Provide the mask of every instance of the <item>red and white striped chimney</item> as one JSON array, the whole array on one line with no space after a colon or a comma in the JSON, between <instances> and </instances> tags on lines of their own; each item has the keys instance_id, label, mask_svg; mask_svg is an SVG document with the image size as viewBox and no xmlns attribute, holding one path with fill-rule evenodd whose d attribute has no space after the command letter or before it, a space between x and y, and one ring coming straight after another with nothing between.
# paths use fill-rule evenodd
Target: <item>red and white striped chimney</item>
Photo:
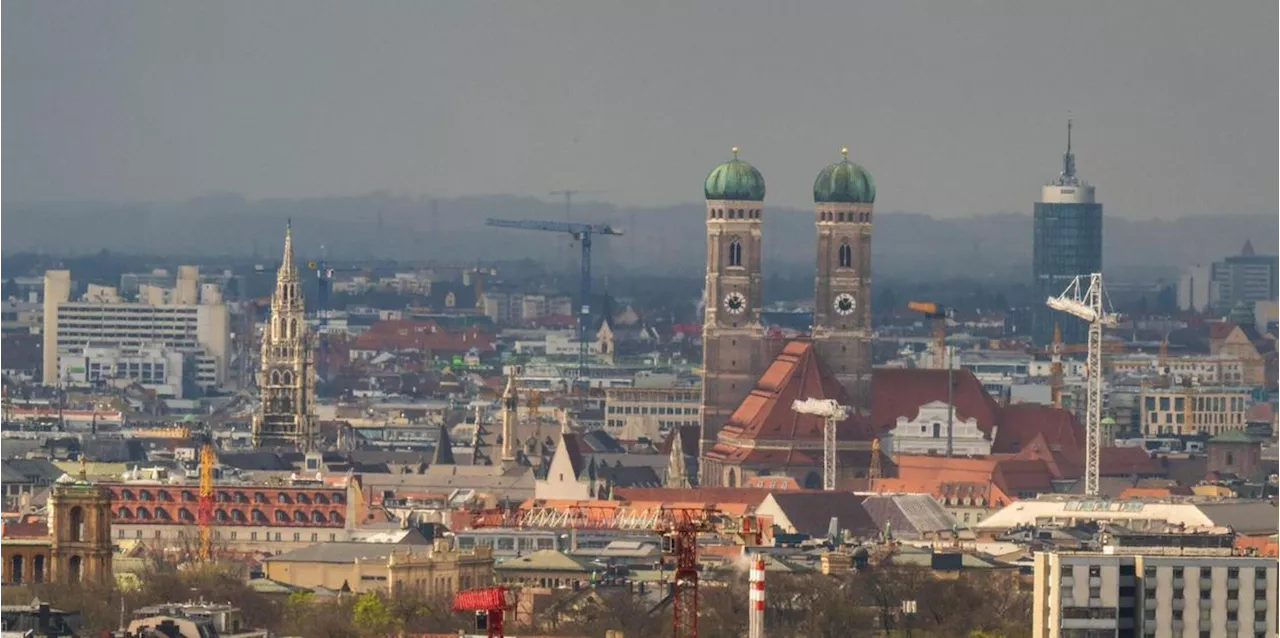
<instances>
[{"instance_id":1,"label":"red and white striped chimney","mask_svg":"<svg viewBox=\"0 0 1280 638\"><path fill-rule=\"evenodd\" d=\"M748 638L764 638L764 618L765 596L764 584L765 576L765 561L761 556L752 560L752 565L749 578L749 631Z\"/></svg>"}]
</instances>

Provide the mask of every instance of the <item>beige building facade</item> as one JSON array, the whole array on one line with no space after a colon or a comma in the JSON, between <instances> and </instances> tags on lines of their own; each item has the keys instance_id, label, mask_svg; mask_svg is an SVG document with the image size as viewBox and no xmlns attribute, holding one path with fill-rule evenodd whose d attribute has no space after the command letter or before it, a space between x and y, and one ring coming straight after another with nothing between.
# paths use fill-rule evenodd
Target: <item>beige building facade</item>
<instances>
[{"instance_id":1,"label":"beige building facade","mask_svg":"<svg viewBox=\"0 0 1280 638\"><path fill-rule=\"evenodd\" d=\"M1144 388L1140 397L1140 423L1142 433L1147 436L1189 435L1204 434L1215 436L1227 431L1246 428L1246 414L1252 402L1248 390L1229 388L1184 388Z\"/></svg>"},{"instance_id":2,"label":"beige building facade","mask_svg":"<svg viewBox=\"0 0 1280 638\"><path fill-rule=\"evenodd\" d=\"M476 547L466 552L450 549L448 540L438 540L432 545L418 545L363 543L321 543L268 559L264 564L267 578L300 587L324 587L334 590L347 589L356 593L376 591L416 591L426 596L451 595L461 590L488 586L494 582L494 562L492 548Z\"/></svg>"},{"instance_id":3,"label":"beige building facade","mask_svg":"<svg viewBox=\"0 0 1280 638\"><path fill-rule=\"evenodd\" d=\"M610 388L606 390L605 428L615 439L634 440L644 437L657 441L675 428L700 424L700 409L701 389L694 387L673 387L669 388Z\"/></svg>"},{"instance_id":4,"label":"beige building facade","mask_svg":"<svg viewBox=\"0 0 1280 638\"><path fill-rule=\"evenodd\" d=\"M1172 555L1085 553L1037 553L1034 560L1035 570L1033 634L1036 638L1082 638L1098 636L1149 636L1161 638L1210 636L1228 638L1277 635L1277 562L1273 559L1233 556L1230 549L1168 550Z\"/></svg>"}]
</instances>

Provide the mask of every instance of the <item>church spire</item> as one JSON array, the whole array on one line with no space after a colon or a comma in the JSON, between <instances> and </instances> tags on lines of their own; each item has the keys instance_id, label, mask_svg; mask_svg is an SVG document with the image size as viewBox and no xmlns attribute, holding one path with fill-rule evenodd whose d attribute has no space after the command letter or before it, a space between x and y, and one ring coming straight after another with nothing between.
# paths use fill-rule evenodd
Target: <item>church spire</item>
<instances>
[{"instance_id":1,"label":"church spire","mask_svg":"<svg viewBox=\"0 0 1280 638\"><path fill-rule=\"evenodd\" d=\"M291 219L289 219L286 224L283 255L281 265L279 271L279 279L283 280L287 278L292 278L296 276L294 260L294 254L292 242Z\"/></svg>"}]
</instances>

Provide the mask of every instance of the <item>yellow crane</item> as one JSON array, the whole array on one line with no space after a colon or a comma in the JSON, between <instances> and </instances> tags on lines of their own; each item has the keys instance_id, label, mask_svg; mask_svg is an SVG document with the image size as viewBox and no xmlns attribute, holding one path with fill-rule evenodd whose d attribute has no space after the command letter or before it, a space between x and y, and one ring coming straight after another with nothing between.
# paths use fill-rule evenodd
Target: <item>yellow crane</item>
<instances>
[{"instance_id":1,"label":"yellow crane","mask_svg":"<svg viewBox=\"0 0 1280 638\"><path fill-rule=\"evenodd\" d=\"M910 301L907 309L924 314L926 319L932 320L932 341L934 356L934 368L941 369L946 368L946 320L953 315L953 310L933 302Z\"/></svg>"},{"instance_id":2,"label":"yellow crane","mask_svg":"<svg viewBox=\"0 0 1280 638\"><path fill-rule=\"evenodd\" d=\"M214 502L214 466L217 461L212 439L211 427L206 432L205 440L201 449L199 465L199 481L198 520L200 534L199 557L200 561L205 562L211 560L212 550L212 530Z\"/></svg>"}]
</instances>

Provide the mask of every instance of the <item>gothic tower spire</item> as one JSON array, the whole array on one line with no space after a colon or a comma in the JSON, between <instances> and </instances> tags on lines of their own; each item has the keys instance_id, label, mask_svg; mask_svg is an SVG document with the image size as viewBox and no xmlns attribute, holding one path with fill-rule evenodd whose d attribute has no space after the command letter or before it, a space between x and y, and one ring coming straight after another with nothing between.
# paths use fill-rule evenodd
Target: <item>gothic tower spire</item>
<instances>
[{"instance_id":1,"label":"gothic tower spire","mask_svg":"<svg viewBox=\"0 0 1280 638\"><path fill-rule=\"evenodd\" d=\"M253 432L255 447L290 446L310 451L315 444L312 405L314 394L314 357L298 273L294 263L291 227L291 223L286 225L283 255L271 304L271 315L263 331L261 366L257 380L260 394L260 401L253 420Z\"/></svg>"}]
</instances>

